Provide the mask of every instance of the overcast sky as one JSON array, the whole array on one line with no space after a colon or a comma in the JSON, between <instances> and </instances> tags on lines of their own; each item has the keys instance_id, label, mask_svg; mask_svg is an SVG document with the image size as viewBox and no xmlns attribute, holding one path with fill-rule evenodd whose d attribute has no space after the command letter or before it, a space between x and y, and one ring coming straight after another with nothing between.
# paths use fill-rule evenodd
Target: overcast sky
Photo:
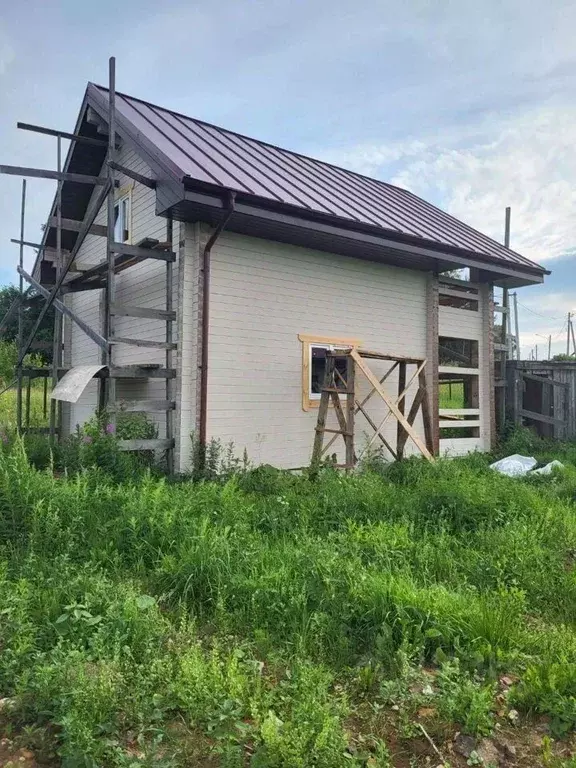
<instances>
[{"instance_id":1,"label":"overcast sky","mask_svg":"<svg viewBox=\"0 0 576 768\"><path fill-rule=\"evenodd\" d=\"M566 350L561 328L568 310L576 310L576 87L576 2L567 0L527 3L523 0L356 0L195 0L161 2L145 0L88 4L75 0L0 2L0 163L54 168L56 140L16 130L16 120L72 130L87 81L106 83L108 55L117 56L117 89L205 120L405 186L495 238L502 241L505 206L512 206L512 248L554 270L544 286L519 290L521 332L524 355L537 342L542 350L548 333L554 336L553 352ZM0 175L0 283L13 281L18 248L8 241L18 235L20 179ZM30 180L26 239L37 240L55 187L50 181Z\"/></svg>"}]
</instances>

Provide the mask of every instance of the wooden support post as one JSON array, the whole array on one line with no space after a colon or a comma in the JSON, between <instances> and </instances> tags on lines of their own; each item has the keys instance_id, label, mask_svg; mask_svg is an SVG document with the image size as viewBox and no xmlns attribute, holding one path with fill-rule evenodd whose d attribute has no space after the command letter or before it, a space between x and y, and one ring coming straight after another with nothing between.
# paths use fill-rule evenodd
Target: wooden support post
<instances>
[{"instance_id":1,"label":"wooden support post","mask_svg":"<svg viewBox=\"0 0 576 768\"><path fill-rule=\"evenodd\" d=\"M430 401L427 395L427 376L426 371L424 368L419 374L419 391L421 392L422 402L422 413L425 438L426 445L430 453L433 454L435 449L433 426L433 418L430 407Z\"/></svg>"},{"instance_id":2,"label":"wooden support post","mask_svg":"<svg viewBox=\"0 0 576 768\"><path fill-rule=\"evenodd\" d=\"M487 379L483 386L488 387L489 401L489 445L491 449L494 446L497 434L495 378L494 351L494 314L493 289L491 285L484 283L480 288L481 303L483 315L482 320L482 325L484 344L483 359L481 369L486 370L487 366ZM501 376L506 377L505 369L506 363L504 363L504 370ZM500 387L501 390L505 389Z\"/></svg>"},{"instance_id":3,"label":"wooden support post","mask_svg":"<svg viewBox=\"0 0 576 768\"><path fill-rule=\"evenodd\" d=\"M330 396L328 389L333 385L334 375L334 357L327 355L326 361L324 381L321 393L317 423L315 433L311 464L313 468L318 468L321 462L324 433L326 426Z\"/></svg>"},{"instance_id":4,"label":"wooden support post","mask_svg":"<svg viewBox=\"0 0 576 768\"><path fill-rule=\"evenodd\" d=\"M349 471L354 468L356 459L355 454L355 442L354 438L355 432L355 363L349 354L346 359L347 368L346 375L346 427L348 435L345 439L346 450L345 461Z\"/></svg>"},{"instance_id":5,"label":"wooden support post","mask_svg":"<svg viewBox=\"0 0 576 768\"><path fill-rule=\"evenodd\" d=\"M406 370L407 364L403 362L399 363L398 388L398 409L403 415L405 411L405 398L400 396L403 394L406 387ZM397 426L396 455L399 460L403 458L403 446L405 441L401 439L403 434L406 434L404 429L399 420Z\"/></svg>"},{"instance_id":6,"label":"wooden support post","mask_svg":"<svg viewBox=\"0 0 576 768\"><path fill-rule=\"evenodd\" d=\"M27 376L26 383L27 381L26 388L26 398L25 417L25 421L26 429L30 427L31 398L31 378Z\"/></svg>"},{"instance_id":7,"label":"wooden support post","mask_svg":"<svg viewBox=\"0 0 576 768\"><path fill-rule=\"evenodd\" d=\"M427 394L431 419L432 439L433 449L431 453L436 456L439 454L439 376L438 372L439 360L439 287L437 274L431 272L428 276L427 287L427 328L426 349L427 355L426 378L428 387Z\"/></svg>"}]
</instances>

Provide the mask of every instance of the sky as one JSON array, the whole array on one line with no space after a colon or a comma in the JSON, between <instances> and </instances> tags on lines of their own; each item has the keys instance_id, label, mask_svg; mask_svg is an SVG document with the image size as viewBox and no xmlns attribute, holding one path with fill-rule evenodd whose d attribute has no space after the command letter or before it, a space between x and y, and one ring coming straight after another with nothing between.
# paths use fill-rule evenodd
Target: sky
<instances>
[{"instance_id":1,"label":"sky","mask_svg":"<svg viewBox=\"0 0 576 768\"><path fill-rule=\"evenodd\" d=\"M566 314L576 310L576 87L576 2L559 0L528 4L523 0L338 0L193 0L98 2L25 0L0 3L0 163L55 168L55 139L15 129L17 120L72 131L88 80L106 84L108 56L116 56L118 90L255 137L406 187L502 242L505 206L512 207L511 247L553 271L543 285L518 289L521 341L524 358L538 344L540 358L552 335L552 353L566 351ZM20 178L0 175L0 284L14 282L18 248L8 241L19 234ZM37 242L54 192L53 181L29 180L25 239Z\"/></svg>"}]
</instances>

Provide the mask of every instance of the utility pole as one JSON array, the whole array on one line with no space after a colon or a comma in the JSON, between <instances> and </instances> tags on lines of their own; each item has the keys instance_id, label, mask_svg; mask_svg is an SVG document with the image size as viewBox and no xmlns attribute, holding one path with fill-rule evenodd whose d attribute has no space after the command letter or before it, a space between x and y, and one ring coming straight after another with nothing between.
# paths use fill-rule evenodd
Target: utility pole
<instances>
[{"instance_id":1,"label":"utility pole","mask_svg":"<svg viewBox=\"0 0 576 768\"><path fill-rule=\"evenodd\" d=\"M573 352L576 357L576 341L574 329L574 324L571 319L570 323L570 327L573 345Z\"/></svg>"},{"instance_id":2,"label":"utility pole","mask_svg":"<svg viewBox=\"0 0 576 768\"><path fill-rule=\"evenodd\" d=\"M550 360L551 358L551 345L552 337L550 334L548 337L548 355L547 359Z\"/></svg>"},{"instance_id":3,"label":"utility pole","mask_svg":"<svg viewBox=\"0 0 576 768\"><path fill-rule=\"evenodd\" d=\"M566 353L569 357L570 353L570 349L571 327L571 312L568 312L567 319L567 334Z\"/></svg>"},{"instance_id":4,"label":"utility pole","mask_svg":"<svg viewBox=\"0 0 576 768\"><path fill-rule=\"evenodd\" d=\"M517 295L516 291L512 294L513 298L514 308L515 328L516 350L516 355L517 361L521 359L520 349L519 332L518 306L517 301Z\"/></svg>"},{"instance_id":5,"label":"utility pole","mask_svg":"<svg viewBox=\"0 0 576 768\"><path fill-rule=\"evenodd\" d=\"M537 362L538 358L538 344L536 344L535 347L535 359Z\"/></svg>"},{"instance_id":6,"label":"utility pole","mask_svg":"<svg viewBox=\"0 0 576 768\"><path fill-rule=\"evenodd\" d=\"M502 330L501 341L503 344L507 344L507 338L510 326L509 323L509 292L508 288L504 287L502 297ZM504 245L509 250L510 244L511 207L506 207L505 212L505 222Z\"/></svg>"}]
</instances>

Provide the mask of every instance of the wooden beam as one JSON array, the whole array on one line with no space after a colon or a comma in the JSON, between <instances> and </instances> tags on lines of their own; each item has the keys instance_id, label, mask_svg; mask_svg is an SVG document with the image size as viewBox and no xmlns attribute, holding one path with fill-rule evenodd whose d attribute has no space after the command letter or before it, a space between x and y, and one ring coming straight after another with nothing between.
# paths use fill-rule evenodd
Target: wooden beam
<instances>
[{"instance_id":1,"label":"wooden beam","mask_svg":"<svg viewBox=\"0 0 576 768\"><path fill-rule=\"evenodd\" d=\"M106 179L102 177L92 176L88 175L33 168L3 165L0 165L0 173L11 175L48 179L60 181L82 183L93 185L102 185L106 184Z\"/></svg>"},{"instance_id":2,"label":"wooden beam","mask_svg":"<svg viewBox=\"0 0 576 768\"><path fill-rule=\"evenodd\" d=\"M423 390L419 388L412 403L410 410L408 414L407 420L410 425L413 425L420 407L422 406L426 398L426 394ZM408 436L407 431L403 430L399 440L400 443L398 449L403 451Z\"/></svg>"},{"instance_id":3,"label":"wooden beam","mask_svg":"<svg viewBox=\"0 0 576 768\"><path fill-rule=\"evenodd\" d=\"M111 249L114 253L132 256L141 259L147 259L149 258L166 261L175 261L176 256L174 252L170 251L150 248L145 248L124 243L113 242L111 245Z\"/></svg>"},{"instance_id":4,"label":"wooden beam","mask_svg":"<svg viewBox=\"0 0 576 768\"><path fill-rule=\"evenodd\" d=\"M440 420L439 425L440 428L457 428L480 427L482 423L478 420Z\"/></svg>"},{"instance_id":5,"label":"wooden beam","mask_svg":"<svg viewBox=\"0 0 576 768\"><path fill-rule=\"evenodd\" d=\"M528 418L533 420L555 425L566 426L566 421L535 412L527 410L522 408L519 412L522 417Z\"/></svg>"},{"instance_id":6,"label":"wooden beam","mask_svg":"<svg viewBox=\"0 0 576 768\"><path fill-rule=\"evenodd\" d=\"M107 141L84 136L78 134L61 131L56 130L21 122L17 122L17 128L24 130L31 131L43 134L62 138L77 142L100 147L107 147Z\"/></svg>"},{"instance_id":7,"label":"wooden beam","mask_svg":"<svg viewBox=\"0 0 576 768\"><path fill-rule=\"evenodd\" d=\"M416 358L397 356L384 354L374 351L359 348L354 350L360 358L392 361L398 363L414 364L418 365L423 362L425 358Z\"/></svg>"},{"instance_id":8,"label":"wooden beam","mask_svg":"<svg viewBox=\"0 0 576 768\"><path fill-rule=\"evenodd\" d=\"M58 252L56 248L46 246L41 244L28 241L20 240L11 238L10 242L20 245L21 244L25 246L30 247L49 254L54 255ZM65 256L71 252L62 248L61 253Z\"/></svg>"},{"instance_id":9,"label":"wooden beam","mask_svg":"<svg viewBox=\"0 0 576 768\"><path fill-rule=\"evenodd\" d=\"M548 384L552 386L565 387L563 388L569 389L571 384L562 382L542 376L522 372L522 377L542 384Z\"/></svg>"},{"instance_id":10,"label":"wooden beam","mask_svg":"<svg viewBox=\"0 0 576 768\"><path fill-rule=\"evenodd\" d=\"M443 374L453 374L457 376L471 375L478 376L480 372L480 368L474 368L453 366L439 365L438 368L438 373Z\"/></svg>"},{"instance_id":11,"label":"wooden beam","mask_svg":"<svg viewBox=\"0 0 576 768\"><path fill-rule=\"evenodd\" d=\"M174 439L130 439L128 440L118 440L117 444L120 450L125 451L161 450L167 450L174 447Z\"/></svg>"},{"instance_id":12,"label":"wooden beam","mask_svg":"<svg viewBox=\"0 0 576 768\"><path fill-rule=\"evenodd\" d=\"M65 218L61 218L62 229L78 232L80 231L83 225L83 221ZM89 228L88 233L89 234L106 237L107 228L103 225L98 225L94 224ZM47 225L51 227L57 227L57 217L53 216L48 219Z\"/></svg>"},{"instance_id":13,"label":"wooden beam","mask_svg":"<svg viewBox=\"0 0 576 768\"><path fill-rule=\"evenodd\" d=\"M441 285L439 285L439 295L444 296L448 296L476 302L477 304L479 296L477 291L474 293L468 293L464 291L455 290L450 288L445 288Z\"/></svg>"},{"instance_id":14,"label":"wooden beam","mask_svg":"<svg viewBox=\"0 0 576 768\"><path fill-rule=\"evenodd\" d=\"M176 377L176 370L163 368L157 365L144 365L111 366L104 375L113 378L138 379L148 379L153 378L164 379Z\"/></svg>"},{"instance_id":15,"label":"wooden beam","mask_svg":"<svg viewBox=\"0 0 576 768\"><path fill-rule=\"evenodd\" d=\"M139 339L120 337L115 336L115 337L110 338L110 344L123 344L141 347L160 349L176 349L177 347L176 343L170 343L162 341L152 341Z\"/></svg>"},{"instance_id":16,"label":"wooden beam","mask_svg":"<svg viewBox=\"0 0 576 768\"><path fill-rule=\"evenodd\" d=\"M138 307L127 305L121 305L117 303L112 305L110 310L112 315L119 316L123 316L163 320L176 320L176 312L172 310L167 310Z\"/></svg>"},{"instance_id":17,"label":"wooden beam","mask_svg":"<svg viewBox=\"0 0 576 768\"><path fill-rule=\"evenodd\" d=\"M448 284L452 285L461 286L465 288L475 289L478 290L479 286L477 283L470 282L468 281L450 277L440 274L438 277L440 288L444 284Z\"/></svg>"},{"instance_id":18,"label":"wooden beam","mask_svg":"<svg viewBox=\"0 0 576 768\"><path fill-rule=\"evenodd\" d=\"M175 401L159 400L129 400L127 401L119 401L110 409L119 412L162 412L176 409L176 405Z\"/></svg>"},{"instance_id":19,"label":"wooden beam","mask_svg":"<svg viewBox=\"0 0 576 768\"><path fill-rule=\"evenodd\" d=\"M110 161L109 166L120 173L129 177L141 184L151 189L155 189L157 185L156 180L150 178L142 175L114 161Z\"/></svg>"},{"instance_id":20,"label":"wooden beam","mask_svg":"<svg viewBox=\"0 0 576 768\"><path fill-rule=\"evenodd\" d=\"M53 298L53 303L57 310L68 317L74 322L99 346L104 349L108 349L106 340L79 317L76 313L71 310L58 299ZM19 266L17 266L17 272L32 285L44 298L49 299L51 293L27 273ZM32 344L33 338L31 338L27 346L26 353Z\"/></svg>"},{"instance_id":21,"label":"wooden beam","mask_svg":"<svg viewBox=\"0 0 576 768\"><path fill-rule=\"evenodd\" d=\"M454 416L475 415L480 416L480 408L445 408L443 409L439 409L439 416Z\"/></svg>"}]
</instances>

